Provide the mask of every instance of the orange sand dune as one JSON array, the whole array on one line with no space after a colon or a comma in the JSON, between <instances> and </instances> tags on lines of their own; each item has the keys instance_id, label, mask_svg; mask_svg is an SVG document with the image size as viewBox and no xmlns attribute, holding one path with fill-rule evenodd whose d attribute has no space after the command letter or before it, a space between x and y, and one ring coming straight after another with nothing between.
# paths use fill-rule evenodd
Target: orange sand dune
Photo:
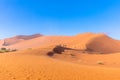
<instances>
[{"instance_id":1,"label":"orange sand dune","mask_svg":"<svg viewBox=\"0 0 120 80\"><path fill-rule=\"evenodd\" d=\"M72 63L62 61L43 56L26 55L10 54L1 54L0 57L0 80L119 80L120 78L120 69L118 68L111 68L99 67L85 66Z\"/></svg>"},{"instance_id":2,"label":"orange sand dune","mask_svg":"<svg viewBox=\"0 0 120 80\"><path fill-rule=\"evenodd\" d=\"M9 48L25 49L27 48L40 47L47 46L45 47L52 45L60 45L58 44L64 45L70 48L77 49L85 50L88 49L92 51L103 53L107 53L120 52L120 41L115 40L103 34L98 34L88 33L84 33L86 34L81 34L74 36L44 36L33 39L20 42L16 44L10 45L12 46L6 46Z\"/></svg>"},{"instance_id":3,"label":"orange sand dune","mask_svg":"<svg viewBox=\"0 0 120 80\"><path fill-rule=\"evenodd\" d=\"M113 39L103 34L84 33L86 34L81 34L74 36L44 36L28 40L23 41L9 46L6 47L8 48L23 49L25 50L19 50L19 51L0 54L0 80L119 80L120 78L120 51L120 41L116 40ZM63 52L59 54L55 52L53 52L56 45L64 45L64 50ZM54 53L51 57L47 54L50 52ZM1 41L0 41L1 44L3 42ZM107 54L107 53L111 53L112 54ZM1 47L5 47L7 46L3 46Z\"/></svg>"}]
</instances>

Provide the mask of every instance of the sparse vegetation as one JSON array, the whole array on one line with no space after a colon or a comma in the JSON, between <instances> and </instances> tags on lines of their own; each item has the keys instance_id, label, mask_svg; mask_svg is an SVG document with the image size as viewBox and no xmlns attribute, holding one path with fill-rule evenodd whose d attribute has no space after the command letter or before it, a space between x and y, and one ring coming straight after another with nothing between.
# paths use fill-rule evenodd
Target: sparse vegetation
<instances>
[{"instance_id":1,"label":"sparse vegetation","mask_svg":"<svg viewBox=\"0 0 120 80\"><path fill-rule=\"evenodd\" d=\"M53 52L60 54L63 52L64 52L64 50L65 48L60 45L57 45L54 49L53 47Z\"/></svg>"},{"instance_id":2,"label":"sparse vegetation","mask_svg":"<svg viewBox=\"0 0 120 80\"><path fill-rule=\"evenodd\" d=\"M17 51L17 49L10 49L4 48L0 48L0 53L4 53Z\"/></svg>"},{"instance_id":3,"label":"sparse vegetation","mask_svg":"<svg viewBox=\"0 0 120 80\"><path fill-rule=\"evenodd\" d=\"M4 51L8 49L4 48L1 48L1 50L5 50Z\"/></svg>"},{"instance_id":4,"label":"sparse vegetation","mask_svg":"<svg viewBox=\"0 0 120 80\"><path fill-rule=\"evenodd\" d=\"M27 48L30 50L32 50L32 48Z\"/></svg>"},{"instance_id":5,"label":"sparse vegetation","mask_svg":"<svg viewBox=\"0 0 120 80\"><path fill-rule=\"evenodd\" d=\"M72 56L76 56L74 54L70 54Z\"/></svg>"},{"instance_id":6,"label":"sparse vegetation","mask_svg":"<svg viewBox=\"0 0 120 80\"><path fill-rule=\"evenodd\" d=\"M53 51L48 52L47 55L51 57L52 56L55 54L62 54L63 51L64 53L65 47L61 46L62 45L58 45L56 46L51 50Z\"/></svg>"},{"instance_id":7,"label":"sparse vegetation","mask_svg":"<svg viewBox=\"0 0 120 80\"><path fill-rule=\"evenodd\" d=\"M48 52L47 55L49 56L53 56L54 54L54 52Z\"/></svg>"},{"instance_id":8,"label":"sparse vegetation","mask_svg":"<svg viewBox=\"0 0 120 80\"><path fill-rule=\"evenodd\" d=\"M99 52L99 54L103 54L105 53Z\"/></svg>"},{"instance_id":9,"label":"sparse vegetation","mask_svg":"<svg viewBox=\"0 0 120 80\"><path fill-rule=\"evenodd\" d=\"M14 50L10 50L13 52L17 51L17 49L12 49Z\"/></svg>"},{"instance_id":10,"label":"sparse vegetation","mask_svg":"<svg viewBox=\"0 0 120 80\"><path fill-rule=\"evenodd\" d=\"M104 62L100 61L98 61L97 64L102 65L104 65Z\"/></svg>"}]
</instances>

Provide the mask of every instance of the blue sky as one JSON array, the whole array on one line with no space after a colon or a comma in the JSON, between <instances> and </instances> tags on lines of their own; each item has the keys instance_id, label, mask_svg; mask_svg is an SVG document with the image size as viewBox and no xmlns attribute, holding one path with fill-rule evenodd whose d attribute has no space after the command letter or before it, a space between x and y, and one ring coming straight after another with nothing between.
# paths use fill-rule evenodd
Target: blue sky
<instances>
[{"instance_id":1,"label":"blue sky","mask_svg":"<svg viewBox=\"0 0 120 80\"><path fill-rule=\"evenodd\" d=\"M10 37L15 35L22 34L27 34L27 35L36 33L40 33L46 35L74 35L79 33L90 32L101 33L105 33L116 39L120 39L120 0L0 0L0 38Z\"/></svg>"}]
</instances>

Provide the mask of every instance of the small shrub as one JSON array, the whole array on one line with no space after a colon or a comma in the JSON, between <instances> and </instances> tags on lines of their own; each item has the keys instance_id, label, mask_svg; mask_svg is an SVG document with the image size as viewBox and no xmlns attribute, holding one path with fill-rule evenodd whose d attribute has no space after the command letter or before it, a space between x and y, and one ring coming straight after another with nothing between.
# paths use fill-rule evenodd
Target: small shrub
<instances>
[{"instance_id":1,"label":"small shrub","mask_svg":"<svg viewBox=\"0 0 120 80\"><path fill-rule=\"evenodd\" d=\"M12 49L14 50L3 48L1 48L0 51L0 53L4 53L17 51L17 49Z\"/></svg>"},{"instance_id":2,"label":"small shrub","mask_svg":"<svg viewBox=\"0 0 120 80\"><path fill-rule=\"evenodd\" d=\"M5 52L10 52L9 48L8 50L5 50Z\"/></svg>"},{"instance_id":3,"label":"small shrub","mask_svg":"<svg viewBox=\"0 0 120 80\"><path fill-rule=\"evenodd\" d=\"M5 48L1 48L1 50L8 50Z\"/></svg>"},{"instance_id":4,"label":"small shrub","mask_svg":"<svg viewBox=\"0 0 120 80\"><path fill-rule=\"evenodd\" d=\"M70 54L72 56L76 56L74 54Z\"/></svg>"},{"instance_id":5,"label":"small shrub","mask_svg":"<svg viewBox=\"0 0 120 80\"><path fill-rule=\"evenodd\" d=\"M103 52L99 52L99 54L105 54Z\"/></svg>"},{"instance_id":6,"label":"small shrub","mask_svg":"<svg viewBox=\"0 0 120 80\"><path fill-rule=\"evenodd\" d=\"M32 48L27 48L30 50L32 50Z\"/></svg>"},{"instance_id":7,"label":"small shrub","mask_svg":"<svg viewBox=\"0 0 120 80\"><path fill-rule=\"evenodd\" d=\"M17 50L17 49L13 49L12 52L18 51Z\"/></svg>"},{"instance_id":8,"label":"small shrub","mask_svg":"<svg viewBox=\"0 0 120 80\"><path fill-rule=\"evenodd\" d=\"M54 54L54 52L48 52L47 55L49 56L53 56Z\"/></svg>"},{"instance_id":9,"label":"small shrub","mask_svg":"<svg viewBox=\"0 0 120 80\"><path fill-rule=\"evenodd\" d=\"M0 50L0 53L4 53L5 51L4 50Z\"/></svg>"},{"instance_id":10,"label":"small shrub","mask_svg":"<svg viewBox=\"0 0 120 80\"><path fill-rule=\"evenodd\" d=\"M97 64L101 65L105 65L104 64L102 61L98 61Z\"/></svg>"},{"instance_id":11,"label":"small shrub","mask_svg":"<svg viewBox=\"0 0 120 80\"><path fill-rule=\"evenodd\" d=\"M56 46L54 49L53 47L53 52L60 54L63 52L64 52L64 47L63 47L60 45Z\"/></svg>"}]
</instances>

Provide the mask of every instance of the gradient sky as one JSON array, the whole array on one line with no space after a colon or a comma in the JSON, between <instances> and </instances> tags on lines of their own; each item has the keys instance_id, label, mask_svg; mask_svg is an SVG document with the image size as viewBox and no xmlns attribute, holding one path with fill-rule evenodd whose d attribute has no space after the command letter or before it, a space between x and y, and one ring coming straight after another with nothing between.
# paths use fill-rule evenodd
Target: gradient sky
<instances>
[{"instance_id":1,"label":"gradient sky","mask_svg":"<svg viewBox=\"0 0 120 80\"><path fill-rule=\"evenodd\" d=\"M105 33L113 37L113 38L120 39L120 0L0 0L0 38L10 37L15 35L22 34L27 34L27 35L36 33L40 33L46 35L74 35L79 33L90 32L101 33Z\"/></svg>"}]
</instances>

